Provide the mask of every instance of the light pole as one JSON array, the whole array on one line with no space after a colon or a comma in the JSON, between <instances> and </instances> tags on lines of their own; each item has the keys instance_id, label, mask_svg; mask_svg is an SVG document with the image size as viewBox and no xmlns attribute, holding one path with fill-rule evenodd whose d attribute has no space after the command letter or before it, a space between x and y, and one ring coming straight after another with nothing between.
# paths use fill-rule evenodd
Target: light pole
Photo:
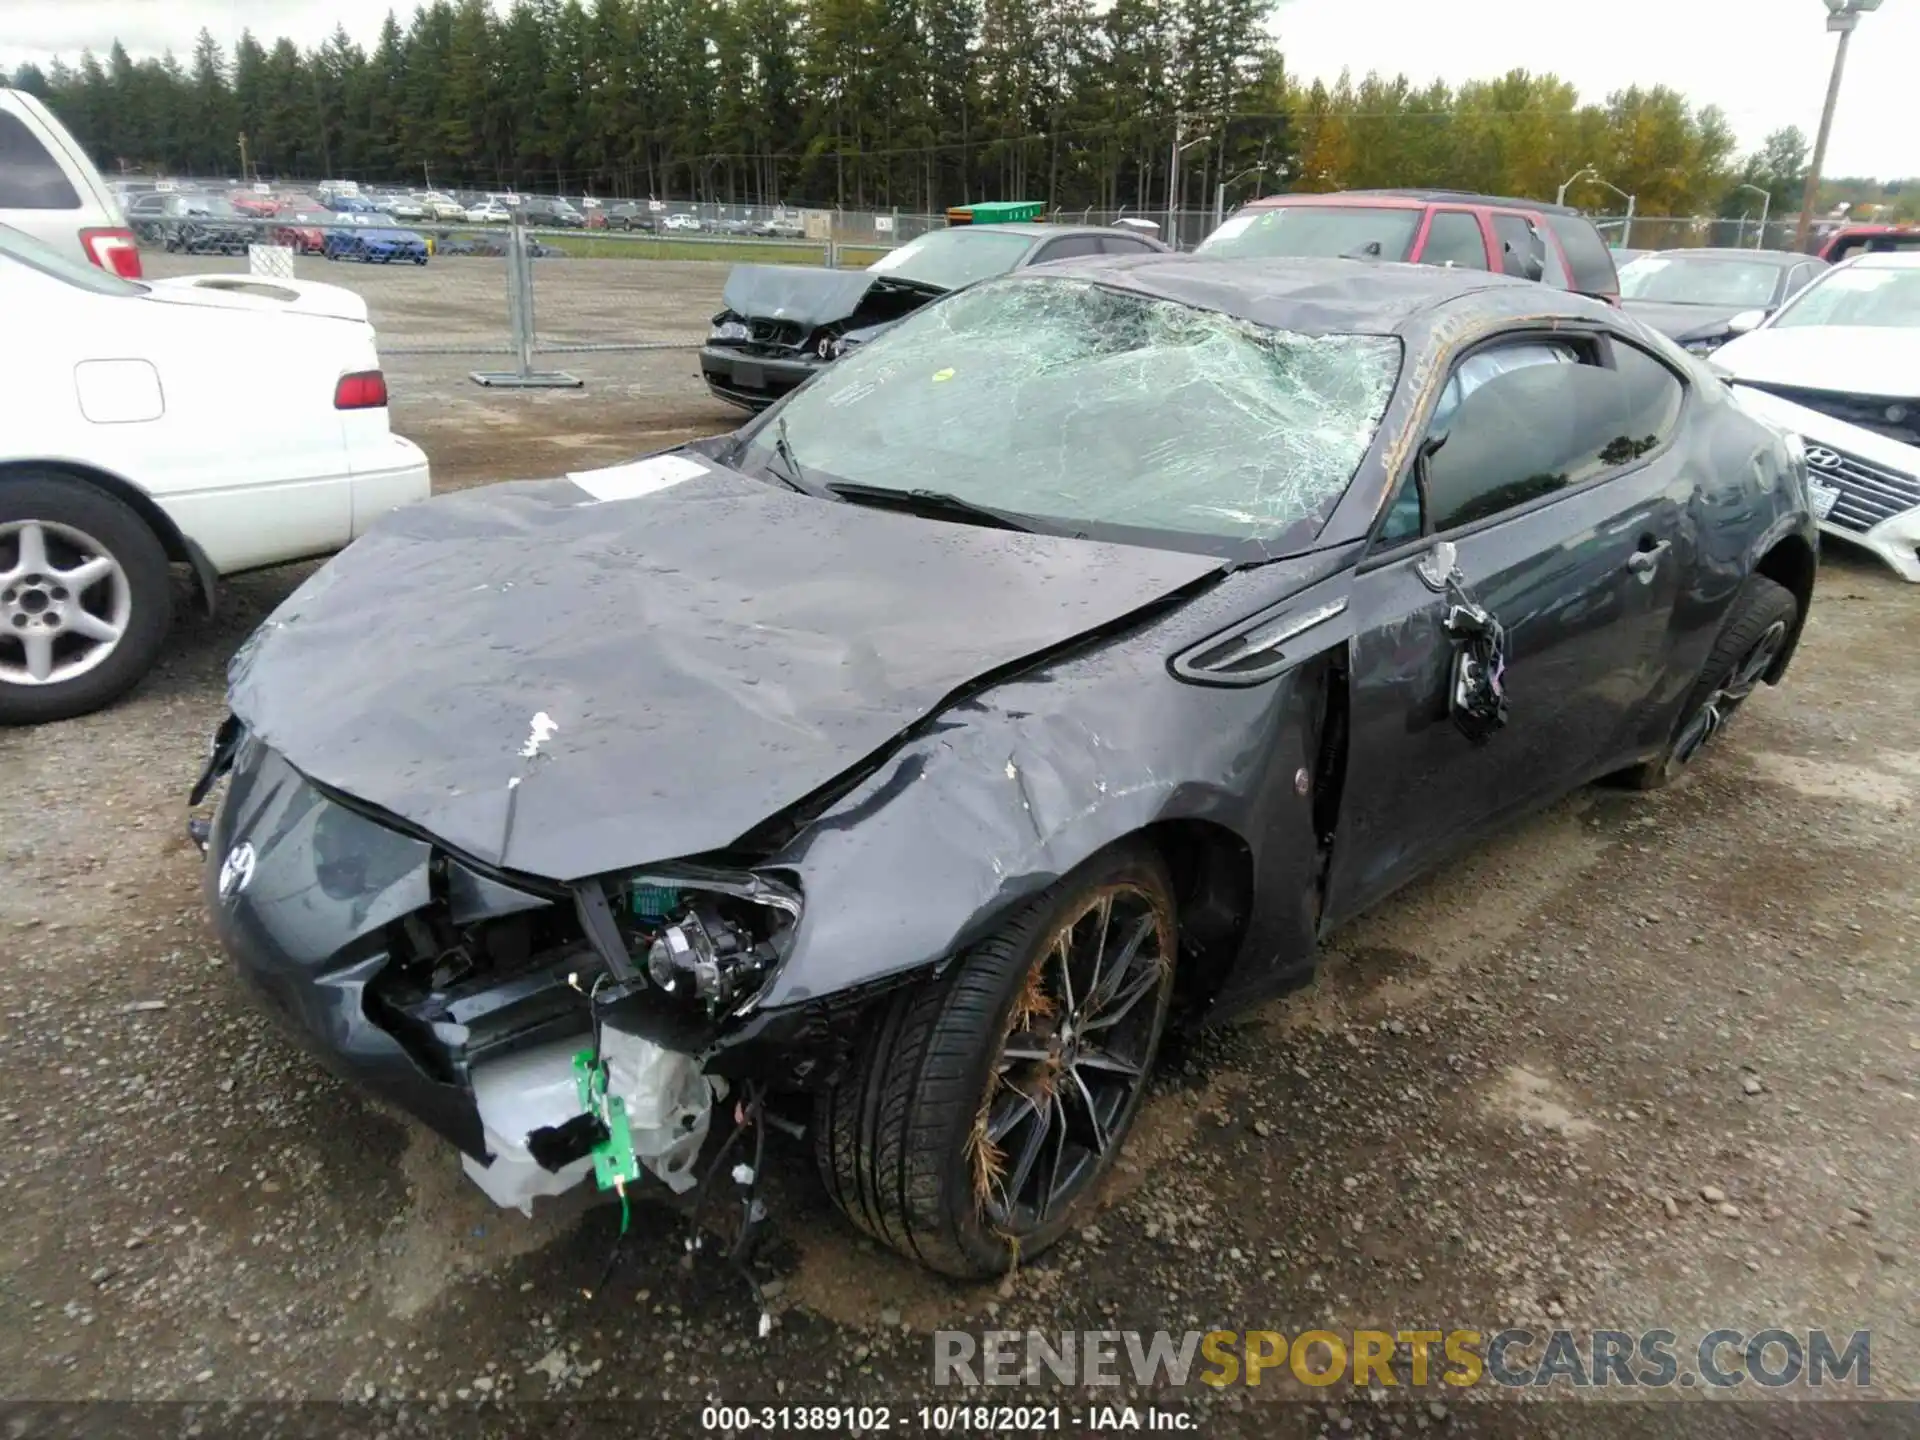
<instances>
[{"instance_id":1,"label":"light pole","mask_svg":"<svg viewBox=\"0 0 1920 1440\"><path fill-rule=\"evenodd\" d=\"M1581 180L1589 177L1598 178L1591 166L1582 169L1569 178L1560 185L1556 198L1556 205L1564 206L1567 193L1572 186Z\"/></svg>"},{"instance_id":2,"label":"light pole","mask_svg":"<svg viewBox=\"0 0 1920 1440\"><path fill-rule=\"evenodd\" d=\"M1625 249L1631 248L1632 229L1637 207L1637 197L1612 184L1589 167L1569 179L1561 188L1558 204L1564 204L1567 190L1580 180L1585 179L1610 190L1628 201L1620 248Z\"/></svg>"},{"instance_id":3,"label":"light pole","mask_svg":"<svg viewBox=\"0 0 1920 1440\"><path fill-rule=\"evenodd\" d=\"M1736 193L1741 190L1760 194L1763 198L1763 208L1759 228L1759 233L1755 249L1765 249L1766 229L1769 220L1772 197L1771 191L1749 183L1744 183L1737 187ZM1741 223L1743 228L1745 223L1744 216Z\"/></svg>"},{"instance_id":4,"label":"light pole","mask_svg":"<svg viewBox=\"0 0 1920 1440\"><path fill-rule=\"evenodd\" d=\"M1168 205L1168 230L1172 245L1176 250L1180 248L1176 215L1180 196L1180 157L1188 149L1211 140L1211 135L1204 135L1183 143L1181 139L1184 128L1184 117L1176 116L1174 142L1170 151Z\"/></svg>"},{"instance_id":5,"label":"light pole","mask_svg":"<svg viewBox=\"0 0 1920 1440\"><path fill-rule=\"evenodd\" d=\"M1878 10L1882 0L1824 0L1828 11L1827 29L1839 35L1833 66L1798 223L1794 249L1804 252L1808 245L1823 167L1842 82L1851 38L1862 14Z\"/></svg>"},{"instance_id":6,"label":"light pole","mask_svg":"<svg viewBox=\"0 0 1920 1440\"><path fill-rule=\"evenodd\" d=\"M1263 161L1258 165L1246 168L1218 184L1216 188L1215 223L1216 229L1224 218L1224 199L1227 189L1241 179L1249 175L1258 175L1263 178L1266 170L1270 167ZM1277 167L1277 178L1284 179L1287 173L1286 166Z\"/></svg>"}]
</instances>

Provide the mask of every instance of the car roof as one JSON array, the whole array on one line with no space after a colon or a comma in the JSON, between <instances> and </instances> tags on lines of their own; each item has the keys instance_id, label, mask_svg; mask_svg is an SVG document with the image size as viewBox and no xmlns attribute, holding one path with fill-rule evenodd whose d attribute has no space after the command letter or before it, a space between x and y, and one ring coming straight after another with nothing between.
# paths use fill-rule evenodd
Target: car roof
<instances>
[{"instance_id":1,"label":"car roof","mask_svg":"<svg viewBox=\"0 0 1920 1440\"><path fill-rule=\"evenodd\" d=\"M1920 251L1890 251L1864 252L1843 263L1856 268L1878 268L1905 269L1920 268Z\"/></svg>"},{"instance_id":2,"label":"car roof","mask_svg":"<svg viewBox=\"0 0 1920 1440\"><path fill-rule=\"evenodd\" d=\"M1755 261L1772 264L1784 268L1819 259L1805 253L1779 250L1725 247L1677 247L1644 253L1661 257L1721 259Z\"/></svg>"},{"instance_id":3,"label":"car roof","mask_svg":"<svg viewBox=\"0 0 1920 1440\"><path fill-rule=\"evenodd\" d=\"M1539 200L1499 196L1462 191L1415 189L1363 189L1321 193L1269 196L1249 203L1252 207L1285 204L1335 204L1359 201L1384 208L1420 208L1434 204L1459 204L1517 209L1552 215L1576 216L1582 213L1572 207Z\"/></svg>"},{"instance_id":4,"label":"car roof","mask_svg":"<svg viewBox=\"0 0 1920 1440\"><path fill-rule=\"evenodd\" d=\"M1052 238L1076 234L1109 235L1119 229L1121 234L1132 233L1120 227L1082 224L1063 224L1044 222L1004 222L946 227L951 229L1024 235L1034 238Z\"/></svg>"},{"instance_id":5,"label":"car roof","mask_svg":"<svg viewBox=\"0 0 1920 1440\"><path fill-rule=\"evenodd\" d=\"M1021 273L1036 277L1075 275L1109 286L1235 316L1263 326L1309 334L1396 334L1425 311L1481 292L1496 291L1525 295L1530 311L1569 318L1590 318L1611 313L1603 303L1524 279L1471 269L1342 259L1275 257L1216 259L1170 252L1131 256L1077 257Z\"/></svg>"}]
</instances>

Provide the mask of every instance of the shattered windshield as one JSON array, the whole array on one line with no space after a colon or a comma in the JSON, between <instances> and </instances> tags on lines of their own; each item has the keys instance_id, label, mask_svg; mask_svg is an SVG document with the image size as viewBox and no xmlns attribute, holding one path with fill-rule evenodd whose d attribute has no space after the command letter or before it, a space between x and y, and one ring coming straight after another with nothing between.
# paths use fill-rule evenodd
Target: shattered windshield
<instances>
[{"instance_id":1,"label":"shattered windshield","mask_svg":"<svg viewBox=\"0 0 1920 1440\"><path fill-rule=\"evenodd\" d=\"M1413 207L1295 205L1244 211L1227 219L1198 247L1196 253L1219 258L1251 256L1296 257L1350 257L1402 261L1409 252L1423 211Z\"/></svg>"},{"instance_id":2,"label":"shattered windshield","mask_svg":"<svg viewBox=\"0 0 1920 1440\"><path fill-rule=\"evenodd\" d=\"M1067 278L1021 276L988 282L919 311L878 341L850 353L792 397L751 442L750 453L775 473L787 458L816 486L847 482L902 491L931 490L1075 533L1094 527L1135 528L1239 541L1272 538L1321 517L1345 488L1368 449L1397 379L1402 347L1393 336L1311 336L1271 329L1228 315Z\"/></svg>"},{"instance_id":3,"label":"shattered windshield","mask_svg":"<svg viewBox=\"0 0 1920 1440\"><path fill-rule=\"evenodd\" d=\"M1645 256L1621 268L1619 276L1622 299L1746 309L1771 306L1781 270L1777 266L1764 262L1710 258Z\"/></svg>"},{"instance_id":4,"label":"shattered windshield","mask_svg":"<svg viewBox=\"0 0 1920 1440\"><path fill-rule=\"evenodd\" d=\"M1002 275L1014 267L1033 243L1027 234L960 227L929 232L888 253L868 267L870 271L954 291L986 278Z\"/></svg>"}]
</instances>

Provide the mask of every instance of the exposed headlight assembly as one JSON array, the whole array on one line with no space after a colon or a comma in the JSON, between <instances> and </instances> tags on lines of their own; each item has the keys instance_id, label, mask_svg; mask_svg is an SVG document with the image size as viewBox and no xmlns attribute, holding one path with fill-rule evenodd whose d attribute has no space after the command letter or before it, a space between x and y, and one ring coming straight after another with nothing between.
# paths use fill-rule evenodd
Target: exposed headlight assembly
<instances>
[{"instance_id":1,"label":"exposed headlight assembly","mask_svg":"<svg viewBox=\"0 0 1920 1440\"><path fill-rule=\"evenodd\" d=\"M700 1004L712 1018L748 1009L788 951L801 910L800 892L783 882L755 873L675 867L582 887L580 909L586 932L627 994L641 987Z\"/></svg>"}]
</instances>

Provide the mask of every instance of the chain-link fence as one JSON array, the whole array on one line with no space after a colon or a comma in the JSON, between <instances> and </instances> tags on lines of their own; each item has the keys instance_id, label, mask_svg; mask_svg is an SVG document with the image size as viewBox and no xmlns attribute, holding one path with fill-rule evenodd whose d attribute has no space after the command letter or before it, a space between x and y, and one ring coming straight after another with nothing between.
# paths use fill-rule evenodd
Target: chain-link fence
<instances>
[{"instance_id":1,"label":"chain-link fence","mask_svg":"<svg viewBox=\"0 0 1920 1440\"><path fill-rule=\"evenodd\" d=\"M183 268L247 269L263 283L292 279L334 280L368 296L385 355L506 357L508 364L473 372L483 384L577 384L567 372L542 368L570 354L697 348L705 336L705 320L686 306L686 280L641 262L757 263L857 268L946 223L944 215L712 206L606 208L593 223L530 226L508 221L409 221L377 210L284 209L273 215L244 213L239 205L173 203L130 207L130 222L157 275ZM1610 244L1623 251L1699 247L1790 248L1795 220L1598 216L1594 221ZM1145 219L1186 248L1198 243L1215 223L1211 211L1083 211L1053 213L1053 221L1099 225ZM567 283L541 284L541 274L559 263L567 266ZM385 271L391 278L362 277L357 266Z\"/></svg>"},{"instance_id":2,"label":"chain-link fence","mask_svg":"<svg viewBox=\"0 0 1920 1440\"><path fill-rule=\"evenodd\" d=\"M1769 218L1763 224L1760 216L1756 215L1726 219L1708 217L1622 216L1597 216L1594 221L1609 244L1621 249L1646 250L1693 248L1746 248L1790 251L1796 248L1797 217Z\"/></svg>"}]
</instances>

